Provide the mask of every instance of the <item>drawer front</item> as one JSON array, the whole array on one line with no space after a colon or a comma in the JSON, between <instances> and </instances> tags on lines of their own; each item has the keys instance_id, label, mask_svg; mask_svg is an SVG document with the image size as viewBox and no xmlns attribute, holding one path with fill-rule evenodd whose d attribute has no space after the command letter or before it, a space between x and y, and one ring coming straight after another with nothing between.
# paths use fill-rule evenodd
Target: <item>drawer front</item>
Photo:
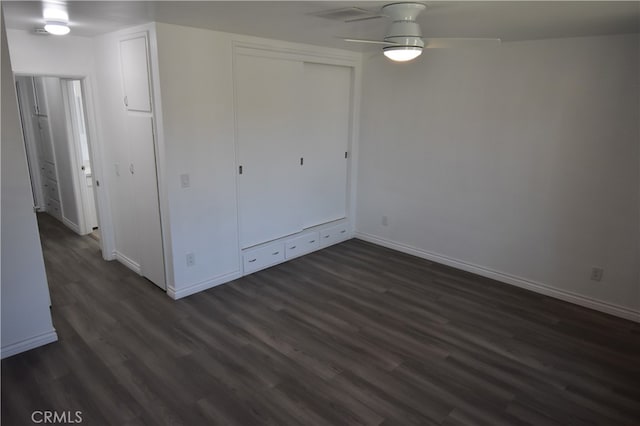
<instances>
[{"instance_id":1,"label":"drawer front","mask_svg":"<svg viewBox=\"0 0 640 426\"><path fill-rule=\"evenodd\" d=\"M61 220L62 216L59 202L50 198L47 199L47 204L46 211L53 216Z\"/></svg>"},{"instance_id":2,"label":"drawer front","mask_svg":"<svg viewBox=\"0 0 640 426\"><path fill-rule=\"evenodd\" d=\"M44 173L46 177L47 178L54 181L57 181L57 178L55 170L55 166L54 164L49 162L45 162L44 165Z\"/></svg>"},{"instance_id":3,"label":"drawer front","mask_svg":"<svg viewBox=\"0 0 640 426\"><path fill-rule=\"evenodd\" d=\"M60 201L59 200L59 196L57 184L56 182L51 180L47 180L45 184L46 189L46 193L49 199Z\"/></svg>"},{"instance_id":4,"label":"drawer front","mask_svg":"<svg viewBox=\"0 0 640 426\"><path fill-rule=\"evenodd\" d=\"M340 224L327 229L320 231L320 246L323 247L328 246L347 239L348 237L348 224Z\"/></svg>"},{"instance_id":5,"label":"drawer front","mask_svg":"<svg viewBox=\"0 0 640 426\"><path fill-rule=\"evenodd\" d=\"M282 262L285 258L284 242L278 242L246 251L243 255L243 259L244 273L247 274Z\"/></svg>"},{"instance_id":6,"label":"drawer front","mask_svg":"<svg viewBox=\"0 0 640 426\"><path fill-rule=\"evenodd\" d=\"M285 258L290 259L308 253L315 250L319 248L319 232L310 232L292 239L285 242Z\"/></svg>"}]
</instances>

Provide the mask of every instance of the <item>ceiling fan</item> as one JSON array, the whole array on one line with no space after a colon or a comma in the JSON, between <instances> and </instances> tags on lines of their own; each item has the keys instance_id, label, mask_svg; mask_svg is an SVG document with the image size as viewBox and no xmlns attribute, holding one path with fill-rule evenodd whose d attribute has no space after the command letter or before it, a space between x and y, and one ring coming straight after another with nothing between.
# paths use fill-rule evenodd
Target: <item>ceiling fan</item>
<instances>
[{"instance_id":1,"label":"ceiling fan","mask_svg":"<svg viewBox=\"0 0 640 426\"><path fill-rule=\"evenodd\" d=\"M352 38L342 38L348 42L379 44L383 45L383 52L385 56L394 61L402 62L412 60L419 56L424 48L443 48L463 46L475 46L496 45L502 41L498 38L423 38L420 26L416 21L419 14L426 8L425 4L413 2L400 2L388 4L382 7L380 15L373 16L363 19L371 19L381 17L388 17L392 22L383 40L372 40ZM356 19L348 22L360 20Z\"/></svg>"}]
</instances>

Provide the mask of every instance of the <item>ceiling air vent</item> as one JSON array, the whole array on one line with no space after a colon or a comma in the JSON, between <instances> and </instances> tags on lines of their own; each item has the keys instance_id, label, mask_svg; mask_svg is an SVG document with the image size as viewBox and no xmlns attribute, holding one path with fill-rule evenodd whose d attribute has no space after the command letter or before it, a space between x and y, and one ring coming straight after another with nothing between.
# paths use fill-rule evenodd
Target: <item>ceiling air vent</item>
<instances>
[{"instance_id":1,"label":"ceiling air vent","mask_svg":"<svg viewBox=\"0 0 640 426\"><path fill-rule=\"evenodd\" d=\"M49 31L48 33L44 28L34 28L33 33L37 35L50 35Z\"/></svg>"},{"instance_id":2,"label":"ceiling air vent","mask_svg":"<svg viewBox=\"0 0 640 426\"><path fill-rule=\"evenodd\" d=\"M352 22L362 20L372 19L380 17L380 15L367 10L356 7L350 7L348 8L344 8L336 9L313 13L313 16L319 17L336 21L348 22Z\"/></svg>"}]
</instances>

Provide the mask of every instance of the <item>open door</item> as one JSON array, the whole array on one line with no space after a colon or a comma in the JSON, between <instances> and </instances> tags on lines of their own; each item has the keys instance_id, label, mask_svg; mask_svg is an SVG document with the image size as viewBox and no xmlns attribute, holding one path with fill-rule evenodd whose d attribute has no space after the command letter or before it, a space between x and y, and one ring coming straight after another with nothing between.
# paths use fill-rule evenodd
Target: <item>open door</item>
<instances>
[{"instance_id":1,"label":"open door","mask_svg":"<svg viewBox=\"0 0 640 426\"><path fill-rule=\"evenodd\" d=\"M82 234L89 234L98 230L98 219L94 189L94 181L92 171L91 159L81 82L81 80L61 80L65 95L68 119L71 149L71 163L74 170L78 201L78 206L80 210L80 230Z\"/></svg>"}]
</instances>

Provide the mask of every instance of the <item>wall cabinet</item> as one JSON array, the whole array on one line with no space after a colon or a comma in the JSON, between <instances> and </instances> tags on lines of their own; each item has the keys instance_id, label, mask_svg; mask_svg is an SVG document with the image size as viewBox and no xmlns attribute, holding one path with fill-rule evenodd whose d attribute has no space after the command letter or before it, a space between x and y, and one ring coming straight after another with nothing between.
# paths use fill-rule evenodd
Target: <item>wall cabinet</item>
<instances>
[{"instance_id":1,"label":"wall cabinet","mask_svg":"<svg viewBox=\"0 0 640 426\"><path fill-rule=\"evenodd\" d=\"M126 107L129 111L151 112L151 99L148 44L148 37L146 33L142 33L120 40L120 52L123 82L124 96L123 100Z\"/></svg>"}]
</instances>

